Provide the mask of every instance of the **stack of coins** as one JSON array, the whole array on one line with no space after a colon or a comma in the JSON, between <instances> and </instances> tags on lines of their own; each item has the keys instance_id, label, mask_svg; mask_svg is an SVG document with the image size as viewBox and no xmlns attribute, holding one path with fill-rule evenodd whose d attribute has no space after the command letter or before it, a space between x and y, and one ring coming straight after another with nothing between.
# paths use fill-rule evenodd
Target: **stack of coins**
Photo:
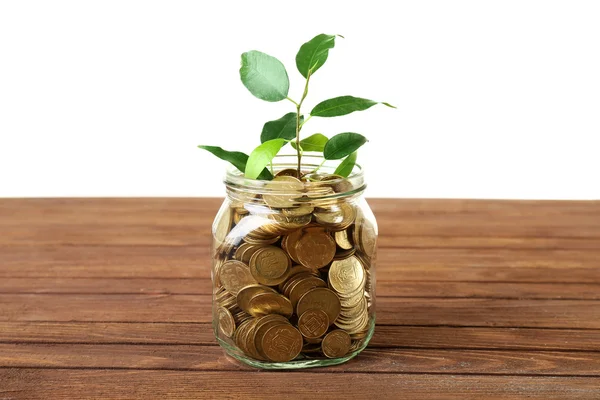
<instances>
[{"instance_id":1,"label":"stack of coins","mask_svg":"<svg viewBox=\"0 0 600 400\"><path fill-rule=\"evenodd\" d=\"M246 357L268 362L285 362L302 358L338 358L361 348L371 326L372 304L371 267L375 252L376 229L350 196L335 196L340 191L347 192L353 189L348 181L338 176L321 174L308 177L303 181L295 178L296 170L282 170L267 184L263 195L247 195L226 204L219 213L213 228L214 240L214 266L213 271L215 314L218 337L237 347Z\"/></svg>"}]
</instances>

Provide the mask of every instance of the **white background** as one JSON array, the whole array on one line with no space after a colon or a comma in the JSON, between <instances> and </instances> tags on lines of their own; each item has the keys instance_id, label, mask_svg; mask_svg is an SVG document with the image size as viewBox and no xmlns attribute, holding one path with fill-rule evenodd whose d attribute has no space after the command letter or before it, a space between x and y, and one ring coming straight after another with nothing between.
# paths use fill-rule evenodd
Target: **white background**
<instances>
[{"instance_id":1,"label":"white background","mask_svg":"<svg viewBox=\"0 0 600 400\"><path fill-rule=\"evenodd\" d=\"M310 120L305 133L354 131L365 134L371 141L359 152L359 162L367 167L369 196L402 197L545 198L600 199L600 159L597 140L600 134L600 2L594 1L299 1L0 1L0 196L222 196L222 179L225 163L195 147L200 143L249 152L258 144L263 123L294 110L291 102L266 103L252 97L239 80L239 54L254 48L278 57L286 66L291 79L291 98L300 98L302 80L293 60L300 45L319 33L342 34L325 65L313 77L306 109L329 97L348 94L396 104L396 111L380 106L344 117Z\"/></svg>"}]
</instances>

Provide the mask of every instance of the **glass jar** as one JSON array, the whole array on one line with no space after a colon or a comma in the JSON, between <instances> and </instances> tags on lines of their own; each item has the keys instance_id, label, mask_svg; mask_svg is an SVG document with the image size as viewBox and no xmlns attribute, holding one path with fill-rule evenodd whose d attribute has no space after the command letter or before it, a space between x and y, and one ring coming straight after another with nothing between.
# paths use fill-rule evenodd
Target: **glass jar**
<instances>
[{"instance_id":1,"label":"glass jar","mask_svg":"<svg viewBox=\"0 0 600 400\"><path fill-rule=\"evenodd\" d=\"M275 178L269 181L247 179L238 169L229 168L225 180L227 196L213 223L212 270L213 294L213 327L217 340L229 355L251 366L268 369L292 369L340 364L354 357L367 346L375 328L375 270L377 227L374 216L363 196L366 185L361 167L356 165L348 179L333 175L337 163L331 163L316 156L303 156L303 178L297 179L297 160L295 156L276 156L273 167Z\"/></svg>"}]
</instances>

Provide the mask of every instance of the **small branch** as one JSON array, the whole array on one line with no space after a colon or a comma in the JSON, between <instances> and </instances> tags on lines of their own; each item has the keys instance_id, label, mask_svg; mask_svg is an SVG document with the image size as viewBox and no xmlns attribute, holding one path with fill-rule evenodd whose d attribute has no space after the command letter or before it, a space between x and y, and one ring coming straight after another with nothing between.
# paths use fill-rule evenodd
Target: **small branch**
<instances>
[{"instance_id":1,"label":"small branch","mask_svg":"<svg viewBox=\"0 0 600 400\"><path fill-rule=\"evenodd\" d=\"M285 98L291 102L296 105L297 108L299 104L295 101L289 97L287 97Z\"/></svg>"},{"instance_id":2,"label":"small branch","mask_svg":"<svg viewBox=\"0 0 600 400\"><path fill-rule=\"evenodd\" d=\"M296 118L296 137L297 159L298 159L297 166L297 176L299 180L302 174L301 169L301 163L302 153L300 145L300 134L301 126L307 121L304 121L301 125L300 121L301 115L301 108L302 104L308 93L308 85L310 80L311 74L311 70L309 70L307 76L303 94L300 102L296 104L297 115ZM311 117L309 116L307 120Z\"/></svg>"},{"instance_id":3,"label":"small branch","mask_svg":"<svg viewBox=\"0 0 600 400\"><path fill-rule=\"evenodd\" d=\"M302 128L305 123L312 118L312 115L309 115L308 118L307 118L300 124L300 128Z\"/></svg>"}]
</instances>

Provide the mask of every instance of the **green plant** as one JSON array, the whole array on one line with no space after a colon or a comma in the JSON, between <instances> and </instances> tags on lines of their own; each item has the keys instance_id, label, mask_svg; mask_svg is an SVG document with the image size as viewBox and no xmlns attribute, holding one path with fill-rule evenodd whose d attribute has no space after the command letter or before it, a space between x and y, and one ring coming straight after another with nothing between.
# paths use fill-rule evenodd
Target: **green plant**
<instances>
[{"instance_id":1,"label":"green plant","mask_svg":"<svg viewBox=\"0 0 600 400\"><path fill-rule=\"evenodd\" d=\"M261 144L253 150L249 156L243 153L227 151L219 147L209 146L198 146L231 163L249 178L268 180L273 178L272 173L266 168L281 149L288 143L297 151L297 175L301 177L301 158L304 151L322 153L325 160L342 160L335 173L345 177L351 173L356 161L358 149L367 141L366 137L358 133L350 132L339 133L328 139L324 134L316 133L301 140L300 133L305 124L313 117L334 117L346 115L356 111L363 111L377 104L396 108L388 103L350 96L341 96L323 101L316 105L305 119L301 108L308 94L310 78L326 62L330 49L334 48L336 35L320 34L302 45L296 56L296 67L305 79L304 89L300 101L295 101L289 97L289 78L284 65L277 59L264 53L254 50L242 54L241 59L240 77L243 84L255 97L270 102L288 100L295 105L295 112L290 112L278 119L265 123L260 136Z\"/></svg>"}]
</instances>

